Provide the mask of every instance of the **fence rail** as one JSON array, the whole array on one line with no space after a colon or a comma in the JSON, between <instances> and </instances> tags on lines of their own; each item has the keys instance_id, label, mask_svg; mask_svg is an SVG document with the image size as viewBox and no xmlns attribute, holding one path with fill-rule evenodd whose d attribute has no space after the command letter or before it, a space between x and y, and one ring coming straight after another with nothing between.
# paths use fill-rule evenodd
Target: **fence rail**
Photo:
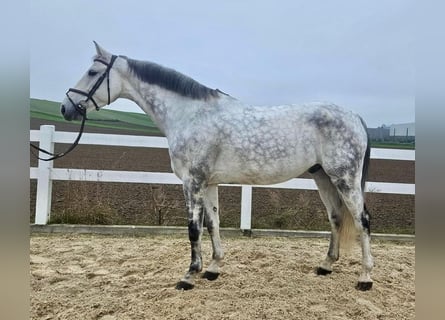
<instances>
[{"instance_id":1,"label":"fence rail","mask_svg":"<svg viewBox=\"0 0 445 320\"><path fill-rule=\"evenodd\" d=\"M35 224L43 225L49 222L51 207L52 181L60 180L137 183L164 184L183 184L173 173L146 172L136 171L93 170L85 169L53 168L53 161L46 162L39 160L38 167L30 167L30 179L37 179L36 209L35 216ZM160 148L169 148L165 137L158 137L102 134L84 133L78 144ZM251 230L252 188L272 188L318 190L313 179L296 178L282 183L271 185L222 185L226 186L236 186L241 187L241 217L240 230ZM72 143L78 134L70 132L56 132L54 126L42 125L39 130L30 130L30 141L39 143L41 148L53 152L55 143ZM406 194L411 195L415 194L415 185L402 183L366 182L366 192L379 193ZM415 150L382 149L371 148L371 159L385 159L415 161ZM39 156L45 157L44 153Z\"/></svg>"}]
</instances>

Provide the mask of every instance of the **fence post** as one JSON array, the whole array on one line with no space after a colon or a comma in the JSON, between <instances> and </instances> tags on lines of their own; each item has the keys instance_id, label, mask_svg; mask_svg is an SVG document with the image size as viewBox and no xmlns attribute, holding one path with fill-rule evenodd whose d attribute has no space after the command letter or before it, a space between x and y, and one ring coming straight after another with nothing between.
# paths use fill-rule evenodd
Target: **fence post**
<instances>
[{"instance_id":1,"label":"fence post","mask_svg":"<svg viewBox=\"0 0 445 320\"><path fill-rule=\"evenodd\" d=\"M45 161L39 160L38 163L37 191L36 196L35 224L44 225L49 221L51 206L52 188L51 171L53 167L53 161ZM39 140L39 147L50 152L54 152L54 137L55 127L52 125L40 125ZM39 151L39 156L44 158L49 156Z\"/></svg>"},{"instance_id":2,"label":"fence post","mask_svg":"<svg viewBox=\"0 0 445 320\"><path fill-rule=\"evenodd\" d=\"M240 229L243 230L251 230L251 218L252 196L252 186L248 185L244 185L242 186L241 195L241 216Z\"/></svg>"}]
</instances>

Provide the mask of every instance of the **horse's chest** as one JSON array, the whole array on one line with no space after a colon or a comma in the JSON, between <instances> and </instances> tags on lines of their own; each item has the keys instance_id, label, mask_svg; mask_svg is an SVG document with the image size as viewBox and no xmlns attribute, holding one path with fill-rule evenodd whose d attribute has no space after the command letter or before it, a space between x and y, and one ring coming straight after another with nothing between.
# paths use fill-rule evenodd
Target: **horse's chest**
<instances>
[{"instance_id":1,"label":"horse's chest","mask_svg":"<svg viewBox=\"0 0 445 320\"><path fill-rule=\"evenodd\" d=\"M198 139L201 137L195 136L171 144L169 148L172 170L180 178L189 175L191 171L199 170L203 174L208 174L211 170L215 161L217 154L218 145L204 139Z\"/></svg>"}]
</instances>

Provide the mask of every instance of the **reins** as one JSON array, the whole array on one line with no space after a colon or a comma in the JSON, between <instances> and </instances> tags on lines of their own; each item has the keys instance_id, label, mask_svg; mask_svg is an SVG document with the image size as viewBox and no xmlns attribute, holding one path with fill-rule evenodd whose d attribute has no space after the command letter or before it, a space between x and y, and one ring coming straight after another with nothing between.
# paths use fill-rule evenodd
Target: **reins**
<instances>
[{"instance_id":1,"label":"reins","mask_svg":"<svg viewBox=\"0 0 445 320\"><path fill-rule=\"evenodd\" d=\"M38 155L31 151L34 156L40 160L45 161L51 161L62 157L66 155L74 149L78 144L83 133L84 129L85 122L87 119L86 112L86 108L79 103L75 104L69 95L69 92L72 92L86 96L87 98L84 103L88 102L88 99L92 101L97 111L100 109L93 96L102 83L106 76L107 80L108 106L110 103L110 86L109 73L117 57L114 54L111 58L110 63L108 63L100 59L93 60L99 62L107 66L107 68L104 72L98 79L89 92L87 92L74 88L69 88L66 94L67 98L75 108L82 116L82 120L78 136L70 147L66 151L56 154L43 149L36 146L31 143L30 142L30 146L35 149L50 156L49 158L42 158L38 156Z\"/></svg>"},{"instance_id":2,"label":"reins","mask_svg":"<svg viewBox=\"0 0 445 320\"><path fill-rule=\"evenodd\" d=\"M82 116L83 116L79 133L77 137L73 143L66 151L56 154L45 150L30 143L30 146L35 149L48 155L52 157L48 158L42 158L40 157L31 150L31 152L34 156L40 160L45 161L51 161L60 158L64 156L70 152L77 146L80 139L82 135L83 134L85 121L87 120L86 116L86 112L84 112Z\"/></svg>"}]
</instances>

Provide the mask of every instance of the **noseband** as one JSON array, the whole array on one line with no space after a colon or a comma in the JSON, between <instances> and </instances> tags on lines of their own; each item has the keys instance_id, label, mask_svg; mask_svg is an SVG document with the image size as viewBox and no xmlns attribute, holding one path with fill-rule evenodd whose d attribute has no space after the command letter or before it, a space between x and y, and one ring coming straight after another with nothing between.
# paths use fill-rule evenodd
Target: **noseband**
<instances>
[{"instance_id":1,"label":"noseband","mask_svg":"<svg viewBox=\"0 0 445 320\"><path fill-rule=\"evenodd\" d=\"M112 67L117 57L116 55L112 55L110 62L108 63L100 59L95 59L93 60L103 64L107 66L106 70L102 74L97 80L89 92L87 92L74 88L69 88L66 94L68 99L79 113L84 117L86 113L86 108L79 103L75 104L69 95L69 92L73 92L85 96L87 99L84 101L85 103L91 100L95 107L97 111L100 109L98 105L94 99L93 96L106 77L107 78L108 106L110 103L110 85L109 74Z\"/></svg>"},{"instance_id":2,"label":"noseband","mask_svg":"<svg viewBox=\"0 0 445 320\"><path fill-rule=\"evenodd\" d=\"M45 161L51 161L60 158L64 156L70 152L77 146L80 139L82 135L86 118L86 108L79 103L77 104L73 101L69 95L69 92L73 92L88 97L84 102L88 102L88 100L91 100L95 106L96 110L100 109L93 96L102 83L106 76L107 80L108 100L108 106L110 103L110 86L109 73L117 57L118 56L113 55L109 63L106 62L100 59L95 59L93 60L108 66L104 72L98 79L94 85L89 92L87 92L73 88L69 88L66 95L69 100L75 108L82 116L82 120L81 125L78 136L71 146L64 152L56 154L50 152L40 148L30 143L31 147L50 156L50 158L42 158L35 154L31 150L31 153L39 159Z\"/></svg>"}]
</instances>

